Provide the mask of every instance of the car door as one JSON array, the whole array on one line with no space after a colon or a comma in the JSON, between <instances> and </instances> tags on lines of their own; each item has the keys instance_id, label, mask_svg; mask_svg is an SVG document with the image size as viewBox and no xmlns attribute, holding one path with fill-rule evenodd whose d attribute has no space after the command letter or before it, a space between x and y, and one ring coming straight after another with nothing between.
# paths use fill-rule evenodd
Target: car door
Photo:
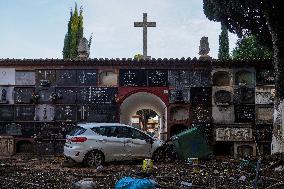
<instances>
[{"instance_id":1,"label":"car door","mask_svg":"<svg viewBox=\"0 0 284 189\"><path fill-rule=\"evenodd\" d=\"M150 153L152 145L150 141L151 141L151 138L149 136L142 132L137 129L128 127L128 134L125 138L125 145L126 155L127 155L133 159L139 159L150 158Z\"/></svg>"},{"instance_id":2,"label":"car door","mask_svg":"<svg viewBox=\"0 0 284 189\"><path fill-rule=\"evenodd\" d=\"M99 131L101 136L98 140L99 145L108 160L123 160L126 155L125 152L125 144L124 146L125 140L123 137L118 137L117 132L117 126L101 126Z\"/></svg>"}]
</instances>

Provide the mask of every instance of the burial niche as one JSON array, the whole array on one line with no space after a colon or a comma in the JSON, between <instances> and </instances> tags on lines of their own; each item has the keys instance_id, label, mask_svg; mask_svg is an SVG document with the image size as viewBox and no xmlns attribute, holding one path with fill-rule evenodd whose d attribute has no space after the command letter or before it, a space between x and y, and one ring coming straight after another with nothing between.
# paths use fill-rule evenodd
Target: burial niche
<instances>
[{"instance_id":1,"label":"burial niche","mask_svg":"<svg viewBox=\"0 0 284 189\"><path fill-rule=\"evenodd\" d=\"M224 71L217 71L219 72L215 72L213 75L213 85L216 86L229 86L230 84L230 74L228 72Z\"/></svg>"}]
</instances>

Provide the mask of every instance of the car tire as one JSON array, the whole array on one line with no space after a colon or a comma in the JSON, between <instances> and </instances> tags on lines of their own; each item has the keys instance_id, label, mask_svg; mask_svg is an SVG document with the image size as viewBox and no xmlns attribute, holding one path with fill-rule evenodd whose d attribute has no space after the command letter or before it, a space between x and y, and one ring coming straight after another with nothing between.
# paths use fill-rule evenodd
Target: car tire
<instances>
[{"instance_id":1,"label":"car tire","mask_svg":"<svg viewBox=\"0 0 284 189\"><path fill-rule=\"evenodd\" d=\"M89 152L85 155L83 162L85 166L90 167L96 167L103 164L105 160L104 155L101 151L97 150L93 150Z\"/></svg>"}]
</instances>

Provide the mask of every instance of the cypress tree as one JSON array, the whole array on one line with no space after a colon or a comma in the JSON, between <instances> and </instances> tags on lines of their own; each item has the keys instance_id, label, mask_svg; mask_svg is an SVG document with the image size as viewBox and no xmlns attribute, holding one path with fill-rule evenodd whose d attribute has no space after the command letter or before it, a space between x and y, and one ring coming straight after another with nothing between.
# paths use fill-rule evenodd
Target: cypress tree
<instances>
[{"instance_id":1,"label":"cypress tree","mask_svg":"<svg viewBox=\"0 0 284 189\"><path fill-rule=\"evenodd\" d=\"M65 36L64 42L63 53L63 59L67 59L70 58L70 44L71 28L71 20L73 16L73 13L71 8L70 14L70 18L68 24L68 30Z\"/></svg>"},{"instance_id":2,"label":"cypress tree","mask_svg":"<svg viewBox=\"0 0 284 189\"><path fill-rule=\"evenodd\" d=\"M80 40L83 36L83 10L81 6L80 11L80 13L78 13L77 4L75 4L75 8L73 13L71 9L71 14L70 19L68 25L68 30L66 35L65 35L63 51L63 58L66 59L73 59L78 57L78 53L77 50Z\"/></svg>"},{"instance_id":3,"label":"cypress tree","mask_svg":"<svg viewBox=\"0 0 284 189\"><path fill-rule=\"evenodd\" d=\"M222 60L226 60L230 58L229 51L229 45L228 30L222 23L221 25L221 34L219 36L219 48L218 59Z\"/></svg>"}]
</instances>

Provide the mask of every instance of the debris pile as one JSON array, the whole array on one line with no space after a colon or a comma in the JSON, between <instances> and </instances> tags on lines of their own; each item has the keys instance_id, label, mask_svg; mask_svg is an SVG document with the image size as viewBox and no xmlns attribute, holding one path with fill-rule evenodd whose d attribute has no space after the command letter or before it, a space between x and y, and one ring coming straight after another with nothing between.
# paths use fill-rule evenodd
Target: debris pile
<instances>
[{"instance_id":1,"label":"debris pile","mask_svg":"<svg viewBox=\"0 0 284 189\"><path fill-rule=\"evenodd\" d=\"M143 171L141 161L133 162L128 162L108 163L98 168L88 168L77 165L71 168L62 166L63 159L53 157L40 159L32 157L14 157L7 159L0 159L0 176L1 188L58 188L71 189L87 187L91 188L106 189L113 189L118 181L126 177L130 177L134 179L148 179L154 181L157 188L163 189L188 188L216 188L220 189L237 188L253 188L256 176L256 167L258 159L254 159L250 158L244 159L217 158L205 161L200 160L196 163L190 163L182 161L157 163L154 163L151 173ZM278 155L268 156L263 158L260 165L259 177L256 183L258 188L284 188L283 180L284 176L283 168L283 154L276 154Z\"/></svg>"}]
</instances>

